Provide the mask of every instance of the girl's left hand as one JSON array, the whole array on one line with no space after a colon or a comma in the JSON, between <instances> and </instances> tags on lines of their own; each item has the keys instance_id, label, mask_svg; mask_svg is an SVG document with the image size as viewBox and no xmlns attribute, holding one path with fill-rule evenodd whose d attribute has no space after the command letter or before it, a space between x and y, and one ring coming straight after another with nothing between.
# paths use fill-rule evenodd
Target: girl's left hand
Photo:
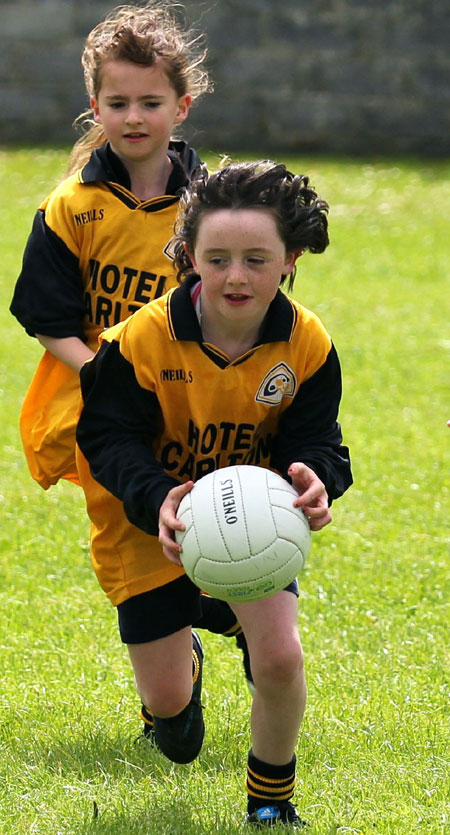
<instances>
[{"instance_id":1,"label":"girl's left hand","mask_svg":"<svg viewBox=\"0 0 450 835\"><path fill-rule=\"evenodd\" d=\"M308 519L311 530L316 531L320 530L332 521L332 517L328 504L328 495L326 491L325 486L313 470L306 465L300 462L295 462L288 468L288 474L292 480L292 483L299 495L298 499L294 501L294 506L299 507L303 510Z\"/></svg>"},{"instance_id":2,"label":"girl's left hand","mask_svg":"<svg viewBox=\"0 0 450 835\"><path fill-rule=\"evenodd\" d=\"M185 529L185 525L177 518L176 514L180 503L183 497L191 490L194 485L194 481L189 481L184 484L175 487L169 490L165 499L161 505L159 515L159 539L165 557L174 563L181 566L182 564L179 554L182 552L182 547L174 540L174 530L180 530L181 531Z\"/></svg>"}]
</instances>

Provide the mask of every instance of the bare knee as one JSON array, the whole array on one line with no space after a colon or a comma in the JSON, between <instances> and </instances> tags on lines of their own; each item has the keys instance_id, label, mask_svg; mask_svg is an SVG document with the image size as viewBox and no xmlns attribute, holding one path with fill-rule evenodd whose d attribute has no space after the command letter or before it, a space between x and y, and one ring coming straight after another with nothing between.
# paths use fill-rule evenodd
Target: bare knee
<instances>
[{"instance_id":1,"label":"bare knee","mask_svg":"<svg viewBox=\"0 0 450 835\"><path fill-rule=\"evenodd\" d=\"M132 644L127 646L134 671L136 687L142 701L149 711L161 718L167 718L178 715L190 701L192 693L192 638L190 628L186 628L165 638L140 644Z\"/></svg>"},{"instance_id":2,"label":"bare knee","mask_svg":"<svg viewBox=\"0 0 450 835\"><path fill-rule=\"evenodd\" d=\"M299 642L293 641L265 652L257 653L251 660L252 673L256 687L260 689L270 689L288 686L304 678L304 663L302 649Z\"/></svg>"},{"instance_id":3,"label":"bare knee","mask_svg":"<svg viewBox=\"0 0 450 835\"><path fill-rule=\"evenodd\" d=\"M151 683L139 686L139 693L142 701L150 712L161 718L167 718L175 716L181 712L188 704L191 698L192 692L192 684L188 687L183 687L171 680L167 682Z\"/></svg>"}]
</instances>

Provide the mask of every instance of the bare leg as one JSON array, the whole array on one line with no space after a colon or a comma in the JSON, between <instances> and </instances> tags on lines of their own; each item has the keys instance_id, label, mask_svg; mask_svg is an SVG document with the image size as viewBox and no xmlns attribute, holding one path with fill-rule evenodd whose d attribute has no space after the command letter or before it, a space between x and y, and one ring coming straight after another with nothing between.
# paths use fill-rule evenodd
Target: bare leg
<instances>
[{"instance_id":1,"label":"bare leg","mask_svg":"<svg viewBox=\"0 0 450 835\"><path fill-rule=\"evenodd\" d=\"M303 666L303 658L297 623L297 598L293 593L282 591L265 600L233 605L233 609L243 628L248 644L255 687L251 720L253 753L259 760L276 765L286 764L292 759L306 702L306 685Z\"/></svg>"},{"instance_id":2,"label":"bare leg","mask_svg":"<svg viewBox=\"0 0 450 835\"><path fill-rule=\"evenodd\" d=\"M143 703L155 715L161 718L167 718L179 714L190 701L192 694L192 632L189 626L169 636L147 643L127 645L134 671L137 690Z\"/></svg>"}]
</instances>

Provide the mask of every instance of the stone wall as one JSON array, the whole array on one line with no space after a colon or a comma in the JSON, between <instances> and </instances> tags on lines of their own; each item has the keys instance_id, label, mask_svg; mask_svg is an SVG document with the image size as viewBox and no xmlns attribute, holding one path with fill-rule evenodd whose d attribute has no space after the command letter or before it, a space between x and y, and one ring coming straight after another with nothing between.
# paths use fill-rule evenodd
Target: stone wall
<instances>
[{"instance_id":1,"label":"stone wall","mask_svg":"<svg viewBox=\"0 0 450 835\"><path fill-rule=\"evenodd\" d=\"M372 154L410 153L437 156L448 154L450 127L450 69L449 30L450 8L447 0L247 0L211 0L199 3L185 0L186 13L207 34L210 67L216 93L207 96L193 109L185 135L201 147L225 152L235 150ZM85 34L114 3L95 0L0 0L0 143L71 143L74 137L71 121L87 104L79 58Z\"/></svg>"}]
</instances>

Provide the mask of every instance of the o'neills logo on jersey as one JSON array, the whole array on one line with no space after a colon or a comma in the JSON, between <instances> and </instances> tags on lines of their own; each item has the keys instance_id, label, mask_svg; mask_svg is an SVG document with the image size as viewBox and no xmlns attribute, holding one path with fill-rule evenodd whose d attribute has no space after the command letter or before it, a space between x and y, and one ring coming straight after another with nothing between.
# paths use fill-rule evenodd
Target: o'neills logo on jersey
<instances>
[{"instance_id":1,"label":"o'neills logo on jersey","mask_svg":"<svg viewBox=\"0 0 450 835\"><path fill-rule=\"evenodd\" d=\"M191 370L187 371L182 368L169 368L167 369L161 369L160 376L161 382L175 382L180 381L186 383L193 383L193 373Z\"/></svg>"},{"instance_id":2,"label":"o'neills logo on jersey","mask_svg":"<svg viewBox=\"0 0 450 835\"><path fill-rule=\"evenodd\" d=\"M93 208L80 213L74 214L74 218L76 226L82 226L92 222L104 219L104 208L98 208L100 209Z\"/></svg>"},{"instance_id":3,"label":"o'neills logo on jersey","mask_svg":"<svg viewBox=\"0 0 450 835\"><path fill-rule=\"evenodd\" d=\"M272 368L265 376L258 389L255 399L255 401L271 405L278 405L281 401L283 397L293 397L295 393L297 385L296 376L289 366L282 362Z\"/></svg>"}]
</instances>

